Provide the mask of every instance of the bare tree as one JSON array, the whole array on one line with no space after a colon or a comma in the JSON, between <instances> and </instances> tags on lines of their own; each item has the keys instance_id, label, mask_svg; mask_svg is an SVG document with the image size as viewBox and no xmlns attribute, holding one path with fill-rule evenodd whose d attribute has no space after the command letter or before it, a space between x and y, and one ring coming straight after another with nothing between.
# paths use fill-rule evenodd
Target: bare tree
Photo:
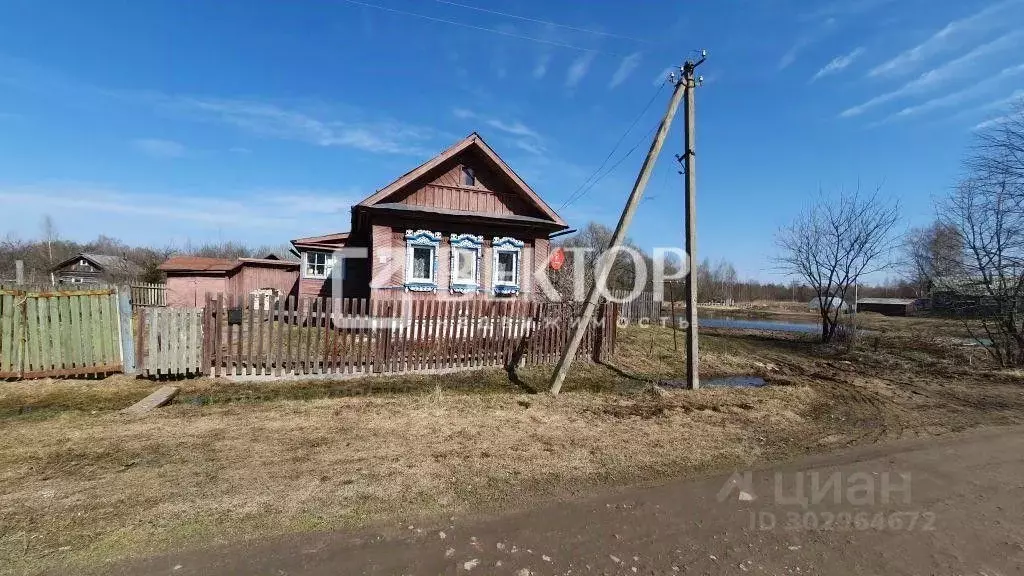
<instances>
[{"instance_id":1,"label":"bare tree","mask_svg":"<svg viewBox=\"0 0 1024 576\"><path fill-rule=\"evenodd\" d=\"M939 219L926 227L913 228L908 232L903 241L904 275L915 287L918 296L925 296L931 290L936 278L954 276L963 272L963 243L956 227Z\"/></svg>"},{"instance_id":2,"label":"bare tree","mask_svg":"<svg viewBox=\"0 0 1024 576\"><path fill-rule=\"evenodd\" d=\"M834 339L842 308L835 303L846 301L854 285L864 275L880 271L891 264L888 258L894 243L892 232L899 219L899 207L897 202L883 200L877 191L869 196L863 196L858 192L840 194L835 200L820 196L817 202L797 217L794 222L778 231L776 242L781 251L776 260L781 270L801 280L812 288L816 296L822 323L821 341L828 343Z\"/></svg>"},{"instance_id":3,"label":"bare tree","mask_svg":"<svg viewBox=\"0 0 1024 576\"><path fill-rule=\"evenodd\" d=\"M953 289L954 311L977 339L988 338L986 349L1002 365L1024 366L1024 99L1003 120L977 135L977 141L965 162L969 174L939 207L941 220L956 231L963 248L963 272ZM977 334L972 326L980 326Z\"/></svg>"},{"instance_id":4,"label":"bare tree","mask_svg":"<svg viewBox=\"0 0 1024 576\"><path fill-rule=\"evenodd\" d=\"M47 257L49 266L52 266L54 262L53 255L53 243L59 239L57 229L53 219L49 214L45 214L42 218L40 223L43 243L45 242L47 250Z\"/></svg>"}]
</instances>

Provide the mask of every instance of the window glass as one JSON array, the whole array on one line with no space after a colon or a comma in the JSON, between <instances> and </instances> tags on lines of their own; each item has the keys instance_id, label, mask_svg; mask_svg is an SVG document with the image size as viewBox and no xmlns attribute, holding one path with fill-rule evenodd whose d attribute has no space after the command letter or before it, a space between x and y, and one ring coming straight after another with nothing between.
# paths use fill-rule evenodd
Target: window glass
<instances>
[{"instance_id":1,"label":"window glass","mask_svg":"<svg viewBox=\"0 0 1024 576\"><path fill-rule=\"evenodd\" d=\"M515 283L515 263L517 254L513 252L499 252L497 260L497 270L496 279L498 283L511 284Z\"/></svg>"},{"instance_id":2,"label":"window glass","mask_svg":"<svg viewBox=\"0 0 1024 576\"><path fill-rule=\"evenodd\" d=\"M433 263L432 248L426 247L413 247L412 270L412 277L417 280L432 280L432 269Z\"/></svg>"},{"instance_id":3,"label":"window glass","mask_svg":"<svg viewBox=\"0 0 1024 576\"><path fill-rule=\"evenodd\" d=\"M305 276L311 278L326 278L330 273L333 267L333 257L328 252L306 252L306 259Z\"/></svg>"},{"instance_id":4,"label":"window glass","mask_svg":"<svg viewBox=\"0 0 1024 576\"><path fill-rule=\"evenodd\" d=\"M458 247L455 251L456 275L456 280L462 283L476 283L476 261L477 251Z\"/></svg>"},{"instance_id":5,"label":"window glass","mask_svg":"<svg viewBox=\"0 0 1024 576\"><path fill-rule=\"evenodd\" d=\"M463 173L463 185L468 186L476 186L476 181L475 174L472 168L467 167L463 167L462 171Z\"/></svg>"}]
</instances>

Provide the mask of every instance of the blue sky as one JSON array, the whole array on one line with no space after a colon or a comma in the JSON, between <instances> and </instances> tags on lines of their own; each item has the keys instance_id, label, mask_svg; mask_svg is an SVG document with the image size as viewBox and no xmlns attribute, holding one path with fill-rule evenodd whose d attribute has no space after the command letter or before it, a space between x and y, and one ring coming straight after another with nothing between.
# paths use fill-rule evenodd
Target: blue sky
<instances>
[{"instance_id":1,"label":"blue sky","mask_svg":"<svg viewBox=\"0 0 1024 576\"><path fill-rule=\"evenodd\" d=\"M0 15L0 234L38 237L42 214L51 214L63 236L84 241L103 233L134 243L163 245L226 239L274 245L295 237L348 229L348 206L475 129L575 227L594 219L613 226L670 92L660 84L667 70L698 48L710 51L698 100L699 256L732 260L744 278L772 278L773 233L822 190L875 188L902 201L906 227L928 221L934 199L954 184L963 152L976 128L997 120L1024 90L1024 0L994 2L902 0L676 2L568 2L461 0L152 1L140 2L2 0ZM682 243L682 183L671 156L682 151L681 121L675 127L630 233L644 247ZM653 97L654 101L608 164L634 151L580 199L563 207Z\"/></svg>"}]
</instances>

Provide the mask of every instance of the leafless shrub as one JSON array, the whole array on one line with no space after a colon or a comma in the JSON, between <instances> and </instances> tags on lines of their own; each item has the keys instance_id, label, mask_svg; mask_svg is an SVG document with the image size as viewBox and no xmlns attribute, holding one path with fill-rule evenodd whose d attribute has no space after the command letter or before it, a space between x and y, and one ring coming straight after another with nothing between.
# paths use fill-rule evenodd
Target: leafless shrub
<instances>
[{"instance_id":1,"label":"leafless shrub","mask_svg":"<svg viewBox=\"0 0 1024 576\"><path fill-rule=\"evenodd\" d=\"M835 338L838 321L843 310L837 303L846 302L854 284L864 275L880 271L891 264L888 258L894 243L892 232L899 219L898 202L884 200L877 191L866 197L857 192L844 193L833 199L822 196L791 223L779 231L776 240L781 252L776 260L781 270L802 280L814 290L822 323L822 342L829 343Z\"/></svg>"}]
</instances>

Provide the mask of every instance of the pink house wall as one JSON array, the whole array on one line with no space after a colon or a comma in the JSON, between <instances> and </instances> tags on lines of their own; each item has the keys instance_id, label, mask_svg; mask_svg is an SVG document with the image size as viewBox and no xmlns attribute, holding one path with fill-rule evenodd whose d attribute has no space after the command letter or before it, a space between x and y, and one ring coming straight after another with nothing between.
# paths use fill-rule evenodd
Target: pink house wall
<instances>
[{"instance_id":1,"label":"pink house wall","mask_svg":"<svg viewBox=\"0 0 1024 576\"><path fill-rule=\"evenodd\" d=\"M202 307L205 303L206 292L215 293L227 291L227 278L223 276L177 275L169 274L166 281L167 291L166 297L167 307Z\"/></svg>"}]
</instances>

